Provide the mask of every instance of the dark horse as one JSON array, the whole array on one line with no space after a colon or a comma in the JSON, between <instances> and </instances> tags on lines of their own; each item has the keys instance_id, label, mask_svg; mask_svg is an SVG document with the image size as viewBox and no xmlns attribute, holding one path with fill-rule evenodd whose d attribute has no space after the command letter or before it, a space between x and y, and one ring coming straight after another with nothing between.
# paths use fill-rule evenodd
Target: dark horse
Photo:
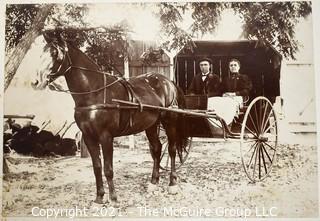
<instances>
[{"instance_id":1,"label":"dark horse","mask_svg":"<svg viewBox=\"0 0 320 221\"><path fill-rule=\"evenodd\" d=\"M94 173L96 181L97 196L95 202L99 203L103 203L103 197L105 193L103 186L102 173L102 166L100 158L100 144L102 149L104 164L104 173L106 177L109 189L109 198L113 201L117 200L116 194L113 182L113 138L115 137L133 134L146 130L145 131L150 144L150 151L154 162L151 181L152 184L158 184L159 180L159 173L161 149L162 147L159 139L158 130L158 126L160 122L163 126L167 134L169 146L169 153L171 161L171 170L169 187L177 185L177 176L175 166L175 160L176 152L180 153L186 144L186 139L181 132L180 115L172 112L147 109L140 105L136 108L126 106L122 106L112 101L112 99L131 101L141 104L146 104L163 107L170 107L174 105L181 107L184 103L183 95L177 87L172 82L162 75L153 73L146 74L131 78L127 81L105 73L101 72L96 64L82 52L56 33L48 33L43 35L47 43L43 49L42 64L43 68L37 72L37 78L31 85L37 89L43 89L60 76L64 76L66 80L69 90L75 102L75 111L74 115L76 122L82 133L92 159Z\"/></svg>"}]
</instances>

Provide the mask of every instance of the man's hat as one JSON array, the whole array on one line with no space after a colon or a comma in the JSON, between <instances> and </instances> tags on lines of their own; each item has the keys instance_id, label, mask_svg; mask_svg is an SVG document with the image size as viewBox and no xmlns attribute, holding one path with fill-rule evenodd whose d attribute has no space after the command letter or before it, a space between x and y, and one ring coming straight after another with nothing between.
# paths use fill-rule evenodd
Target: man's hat
<instances>
[{"instance_id":1,"label":"man's hat","mask_svg":"<svg viewBox=\"0 0 320 221\"><path fill-rule=\"evenodd\" d=\"M211 64L212 64L212 60L210 58L206 57L201 57L203 58L198 59L198 63L202 62L203 61L207 61Z\"/></svg>"}]
</instances>

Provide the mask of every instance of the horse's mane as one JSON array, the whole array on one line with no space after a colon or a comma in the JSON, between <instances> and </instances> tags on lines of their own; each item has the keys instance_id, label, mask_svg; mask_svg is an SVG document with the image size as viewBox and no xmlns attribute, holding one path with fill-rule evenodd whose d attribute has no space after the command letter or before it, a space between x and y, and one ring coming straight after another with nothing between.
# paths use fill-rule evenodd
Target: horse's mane
<instances>
[{"instance_id":1,"label":"horse's mane","mask_svg":"<svg viewBox=\"0 0 320 221\"><path fill-rule=\"evenodd\" d=\"M74 50L75 50L80 53L80 55L84 57L92 64L96 66L99 71L100 69L100 68L98 64L91 58L81 50L77 47L72 44L72 42L68 41L67 42L68 47L70 47Z\"/></svg>"}]
</instances>

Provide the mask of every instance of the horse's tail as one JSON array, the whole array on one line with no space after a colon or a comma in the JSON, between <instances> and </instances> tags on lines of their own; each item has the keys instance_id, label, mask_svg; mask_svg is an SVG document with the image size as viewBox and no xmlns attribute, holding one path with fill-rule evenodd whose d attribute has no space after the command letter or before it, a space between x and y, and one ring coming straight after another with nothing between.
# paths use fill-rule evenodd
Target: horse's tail
<instances>
[{"instance_id":1,"label":"horse's tail","mask_svg":"<svg viewBox=\"0 0 320 221\"><path fill-rule=\"evenodd\" d=\"M180 114L178 115L177 126L176 124L177 130L176 147L178 152L179 158L182 159L182 154L183 152L189 144L189 141L187 136L186 135L186 129L185 131L186 123L186 119L184 114ZM184 94L181 88L177 86L177 98L178 106L180 109L184 109L186 106L185 97L184 99Z\"/></svg>"}]
</instances>

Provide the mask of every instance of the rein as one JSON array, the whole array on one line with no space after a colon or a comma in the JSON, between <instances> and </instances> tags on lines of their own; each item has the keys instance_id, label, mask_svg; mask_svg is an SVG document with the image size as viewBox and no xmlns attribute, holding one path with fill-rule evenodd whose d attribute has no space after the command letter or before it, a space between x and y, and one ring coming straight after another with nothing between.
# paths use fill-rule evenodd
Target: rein
<instances>
[{"instance_id":1,"label":"rein","mask_svg":"<svg viewBox=\"0 0 320 221\"><path fill-rule=\"evenodd\" d=\"M54 91L67 93L73 95L85 95L98 92L107 88L118 82L122 81L124 79L120 78L116 78L118 79L114 81L109 84L94 90L86 92L74 92L69 90L65 90L59 89L54 86L53 86L54 88L50 90L54 90ZM85 68L73 66L71 66L67 69L76 68L81 69L81 70L85 70ZM99 72L101 71L96 71L88 69L87 71L93 71L99 73L104 74L109 76L107 73ZM50 82L49 85L52 85Z\"/></svg>"}]
</instances>

